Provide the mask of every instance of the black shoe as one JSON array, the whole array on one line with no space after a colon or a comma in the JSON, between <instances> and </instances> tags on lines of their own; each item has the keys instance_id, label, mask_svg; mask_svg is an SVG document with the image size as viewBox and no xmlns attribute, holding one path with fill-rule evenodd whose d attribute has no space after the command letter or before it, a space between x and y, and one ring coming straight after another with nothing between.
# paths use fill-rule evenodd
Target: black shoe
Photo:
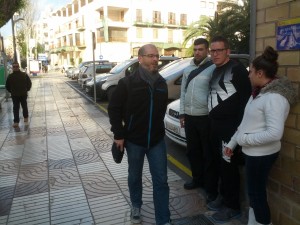
<instances>
[{"instance_id":1,"label":"black shoe","mask_svg":"<svg viewBox=\"0 0 300 225\"><path fill-rule=\"evenodd\" d=\"M197 182L193 180L190 182L186 182L184 185L184 189L189 190L195 189L198 188L203 187L203 184L201 182Z\"/></svg>"}]
</instances>

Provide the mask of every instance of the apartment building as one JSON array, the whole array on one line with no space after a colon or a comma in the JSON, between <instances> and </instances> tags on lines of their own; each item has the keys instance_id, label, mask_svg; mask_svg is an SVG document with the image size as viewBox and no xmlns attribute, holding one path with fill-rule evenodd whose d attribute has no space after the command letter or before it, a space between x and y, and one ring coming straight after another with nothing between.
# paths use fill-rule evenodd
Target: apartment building
<instances>
[{"instance_id":1,"label":"apartment building","mask_svg":"<svg viewBox=\"0 0 300 225\"><path fill-rule=\"evenodd\" d=\"M38 32L44 34L43 42L51 60L51 65L58 65L73 64L78 65L81 61L92 60L94 51L95 59L107 59L111 61L120 62L133 56L137 56L138 49L145 43L153 43L158 47L161 55L168 55L185 56L185 49L182 48L182 43L184 39L184 33L190 24L199 20L201 15L213 17L217 8L217 0L167 0L163 1L157 0L75 0L61 8L46 14L40 22L43 31ZM93 34L95 38L93 44Z\"/></svg>"}]
</instances>

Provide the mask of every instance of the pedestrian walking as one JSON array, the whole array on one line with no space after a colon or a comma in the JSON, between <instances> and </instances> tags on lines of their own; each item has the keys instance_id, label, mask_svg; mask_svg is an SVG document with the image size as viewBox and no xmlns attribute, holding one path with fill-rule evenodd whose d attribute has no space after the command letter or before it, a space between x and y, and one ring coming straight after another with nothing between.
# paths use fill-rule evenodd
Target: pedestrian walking
<instances>
[{"instance_id":1,"label":"pedestrian walking","mask_svg":"<svg viewBox=\"0 0 300 225\"><path fill-rule=\"evenodd\" d=\"M13 127L16 128L19 126L20 119L19 114L20 108L20 104L22 107L22 111L24 119L24 123L28 123L28 119L29 115L28 113L27 98L27 92L31 90L32 83L27 73L20 71L19 63L15 61L12 65L12 69L13 71L8 77L6 81L6 87L7 91L11 93L11 97L13 102L13 108L14 120Z\"/></svg>"},{"instance_id":2,"label":"pedestrian walking","mask_svg":"<svg viewBox=\"0 0 300 225\"><path fill-rule=\"evenodd\" d=\"M139 68L131 75L121 79L112 95L111 99L108 106L108 113L115 142L120 151L126 149L128 161L128 182L131 204L131 222L135 224L141 223L142 219L141 214L143 185L142 174L145 155L148 159L153 185L153 195L156 225L170 225L169 196L169 188L167 180L167 161L166 146L164 141L165 131L163 119L165 115L168 98L168 93L166 81L160 75L158 71L158 66L159 54L157 49L153 44L148 44L141 47L138 52Z\"/></svg>"},{"instance_id":3,"label":"pedestrian walking","mask_svg":"<svg viewBox=\"0 0 300 225\"><path fill-rule=\"evenodd\" d=\"M207 191L215 200L208 203L207 206L210 210L218 211L212 215L213 220L218 223L223 223L228 221L233 218L240 216L240 181L239 166L242 155L240 149L236 149L234 156L228 159L222 155L223 149L230 140L241 121L245 106L251 94L251 85L248 76L248 72L242 63L229 59L230 52L230 48L227 38L218 36L211 39L210 52L212 60L216 67L213 73L210 83L210 91L208 101L210 124L210 135L212 146L212 150L209 159L209 165L207 171L208 180ZM218 185L220 179L220 187Z\"/></svg>"},{"instance_id":4,"label":"pedestrian walking","mask_svg":"<svg viewBox=\"0 0 300 225\"><path fill-rule=\"evenodd\" d=\"M203 38L197 38L193 44L194 56L190 63L190 65L184 70L181 84L180 107L180 121L181 127L185 129L187 145L187 157L191 166L192 176L192 180L185 183L183 188L189 190L201 187L205 188L205 169L206 162L205 158L210 150L209 143L209 132L208 103L209 83L215 66L209 58L208 56L209 52L209 42Z\"/></svg>"},{"instance_id":5,"label":"pedestrian walking","mask_svg":"<svg viewBox=\"0 0 300 225\"><path fill-rule=\"evenodd\" d=\"M235 147L238 145L242 146L242 151L245 155L245 165L247 189L250 203L248 225L271 225L271 220L270 211L267 199L266 187L269 174L272 166L278 157L281 146L281 139L283 134L285 121L289 113L290 105L294 103L296 98L296 93L290 81L285 77L281 77L277 76L278 64L277 60L278 54L272 47L268 46L261 55L254 59L250 68L249 76L253 91L246 106L242 122L229 143L226 146L224 154L229 158L235 156Z\"/></svg>"}]
</instances>

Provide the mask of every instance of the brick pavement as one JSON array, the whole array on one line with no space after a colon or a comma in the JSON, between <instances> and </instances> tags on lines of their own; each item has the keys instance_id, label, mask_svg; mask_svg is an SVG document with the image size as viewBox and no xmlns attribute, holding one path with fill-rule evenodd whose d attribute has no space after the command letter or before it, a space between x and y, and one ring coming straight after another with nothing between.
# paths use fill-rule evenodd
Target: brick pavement
<instances>
[{"instance_id":1,"label":"brick pavement","mask_svg":"<svg viewBox=\"0 0 300 225\"><path fill-rule=\"evenodd\" d=\"M20 127L16 129L12 128L13 119L11 98L8 102L3 102L0 116L0 225L27 224L65 224L69 225L78 224L125 225L130 224L130 206L127 182L127 162L126 153L121 164L115 164L111 156L110 148L112 143L112 136L108 119L105 113L101 112L95 104L81 97L78 93L65 83L67 79L63 75L49 74L45 76L40 75L32 78L33 86L29 93L28 104L30 117L29 125L25 125L21 119ZM184 180L169 168L168 173L170 192L170 207L172 218L176 224L183 224L192 225L188 221L191 216L201 214L209 215L211 212L206 211L204 199L201 190L187 191L183 189ZM144 188L142 212L144 225L154 224L154 214L152 196L152 182L146 159L143 174L143 184ZM241 219L226 224L231 225L243 224ZM209 223L192 223L205 225Z\"/></svg>"}]
</instances>

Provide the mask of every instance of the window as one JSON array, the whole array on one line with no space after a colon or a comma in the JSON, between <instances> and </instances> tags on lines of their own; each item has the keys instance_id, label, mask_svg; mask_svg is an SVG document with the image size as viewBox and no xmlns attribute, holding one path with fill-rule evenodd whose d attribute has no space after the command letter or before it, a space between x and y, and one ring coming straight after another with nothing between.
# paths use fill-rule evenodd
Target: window
<instances>
[{"instance_id":1,"label":"window","mask_svg":"<svg viewBox=\"0 0 300 225\"><path fill-rule=\"evenodd\" d=\"M153 11L153 23L161 23L161 13L158 11Z\"/></svg>"},{"instance_id":2,"label":"window","mask_svg":"<svg viewBox=\"0 0 300 225\"><path fill-rule=\"evenodd\" d=\"M142 22L142 10L140 9L136 9L136 21L138 22Z\"/></svg>"},{"instance_id":3,"label":"window","mask_svg":"<svg viewBox=\"0 0 300 225\"><path fill-rule=\"evenodd\" d=\"M168 43L173 43L173 30L169 29L168 32Z\"/></svg>"},{"instance_id":4,"label":"window","mask_svg":"<svg viewBox=\"0 0 300 225\"><path fill-rule=\"evenodd\" d=\"M187 24L187 14L181 14L180 17L180 25L186 26Z\"/></svg>"},{"instance_id":5,"label":"window","mask_svg":"<svg viewBox=\"0 0 300 225\"><path fill-rule=\"evenodd\" d=\"M143 38L142 32L142 28L137 27L136 30L136 37L139 38Z\"/></svg>"},{"instance_id":6,"label":"window","mask_svg":"<svg viewBox=\"0 0 300 225\"><path fill-rule=\"evenodd\" d=\"M153 31L153 39L158 39L158 29L154 28Z\"/></svg>"},{"instance_id":7,"label":"window","mask_svg":"<svg viewBox=\"0 0 300 225\"><path fill-rule=\"evenodd\" d=\"M177 24L176 23L175 13L169 12L168 15L168 23L173 25Z\"/></svg>"},{"instance_id":8,"label":"window","mask_svg":"<svg viewBox=\"0 0 300 225\"><path fill-rule=\"evenodd\" d=\"M104 29L102 28L98 28L96 31L96 41L97 43L104 42Z\"/></svg>"}]
</instances>

